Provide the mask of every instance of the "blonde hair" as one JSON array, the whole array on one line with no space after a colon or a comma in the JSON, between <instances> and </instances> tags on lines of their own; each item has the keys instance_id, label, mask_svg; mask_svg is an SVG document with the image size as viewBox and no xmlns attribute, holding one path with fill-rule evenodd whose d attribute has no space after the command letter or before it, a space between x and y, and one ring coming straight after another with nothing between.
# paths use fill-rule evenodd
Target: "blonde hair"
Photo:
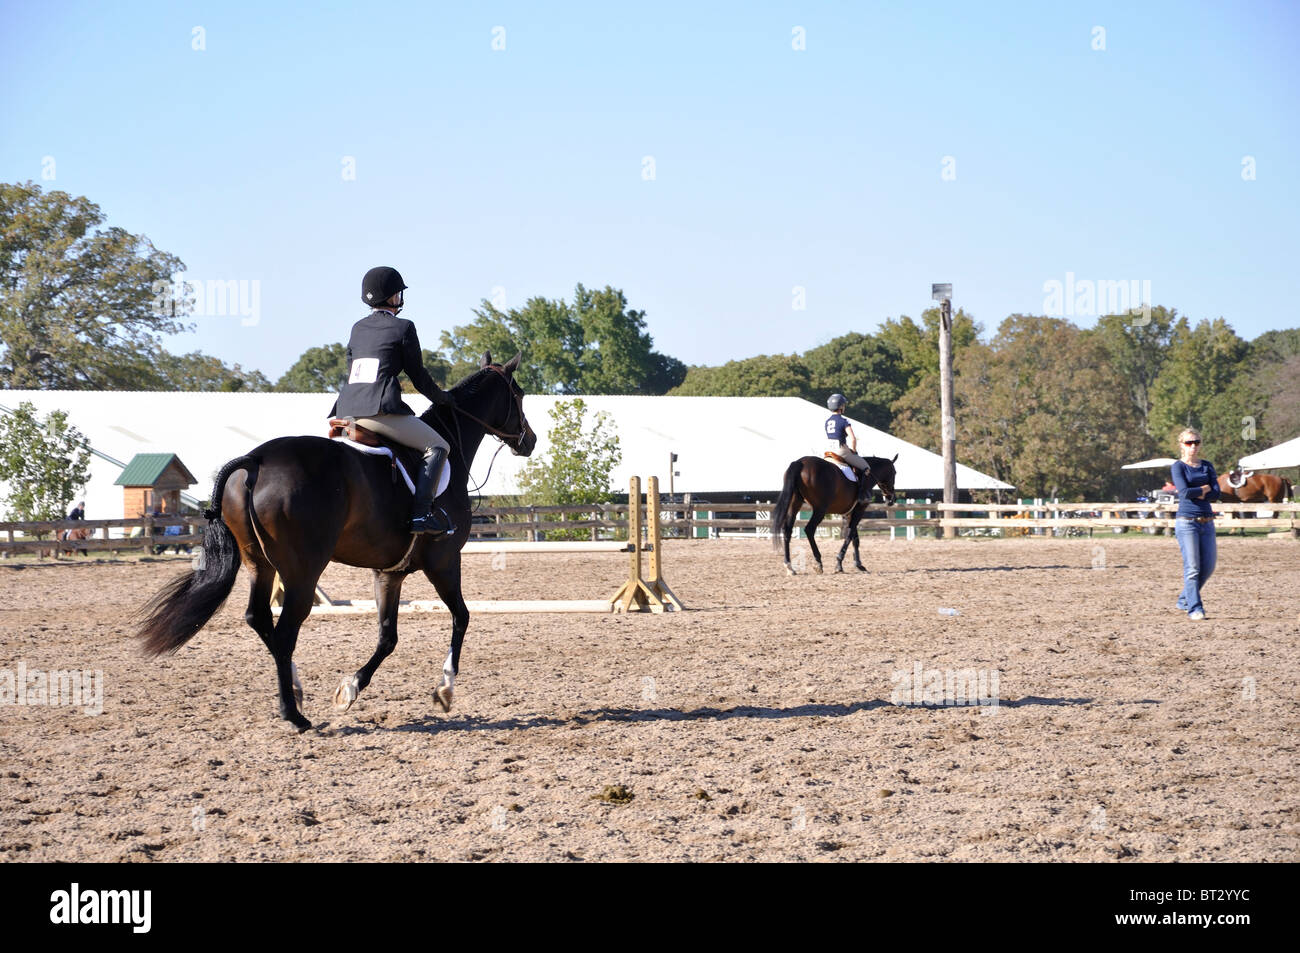
<instances>
[{"instance_id":1,"label":"blonde hair","mask_svg":"<svg viewBox=\"0 0 1300 953\"><path fill-rule=\"evenodd\" d=\"M1186 428L1180 431L1176 439L1179 450L1181 451L1183 447L1183 440L1187 435L1191 435L1199 439L1203 439L1202 434L1197 430L1193 428Z\"/></svg>"}]
</instances>

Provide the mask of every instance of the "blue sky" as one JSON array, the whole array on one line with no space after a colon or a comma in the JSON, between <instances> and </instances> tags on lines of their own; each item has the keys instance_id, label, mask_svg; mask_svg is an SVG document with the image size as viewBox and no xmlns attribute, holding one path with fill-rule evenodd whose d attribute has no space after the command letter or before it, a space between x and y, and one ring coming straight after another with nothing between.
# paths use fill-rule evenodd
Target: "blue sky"
<instances>
[{"instance_id":1,"label":"blue sky","mask_svg":"<svg viewBox=\"0 0 1300 953\"><path fill-rule=\"evenodd\" d=\"M930 282L952 281L955 301L991 330L1010 312L1042 313L1048 280L1149 280L1154 300L1196 318L1224 316L1244 337L1300 323L1285 307L1300 250L1294 225L1300 202L1298 3L1147 3L323 4L313 12L248 3L4 3L0 35L0 177L90 196L116 224L181 257L193 279L260 281L260 320L207 315L170 349L201 349L277 377L306 347L343 340L360 315L359 277L375 263L398 266L410 285L407 310L427 347L500 288L509 307L536 295L568 297L575 283L622 287L663 351L693 364L803 349L928 307ZM494 28L504 27L505 50L493 50ZM355 180L343 178L345 157L355 157ZM792 49L795 27L803 27L806 49ZM1243 158L1253 157L1255 179L1243 179ZM804 310L794 309L794 287L804 288Z\"/></svg>"}]
</instances>

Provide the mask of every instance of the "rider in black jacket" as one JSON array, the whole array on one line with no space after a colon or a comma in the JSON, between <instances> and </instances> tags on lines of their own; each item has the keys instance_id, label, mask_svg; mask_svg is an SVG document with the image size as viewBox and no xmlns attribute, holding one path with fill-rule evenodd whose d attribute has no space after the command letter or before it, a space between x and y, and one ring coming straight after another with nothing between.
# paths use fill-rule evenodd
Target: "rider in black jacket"
<instances>
[{"instance_id":1,"label":"rider in black jacket","mask_svg":"<svg viewBox=\"0 0 1300 953\"><path fill-rule=\"evenodd\" d=\"M398 375L404 371L420 393L439 406L451 405L451 398L433 381L422 363L422 352L414 324L397 316L403 307L405 284L400 274L391 267L374 267L365 274L362 286L362 300L375 309L353 326L347 350L349 380L340 391L331 416L351 418L361 426L401 444L425 451L413 506L411 532L438 536L456 532L444 510L433 506L434 495L449 452L448 442L436 431L420 420L402 399Z\"/></svg>"}]
</instances>

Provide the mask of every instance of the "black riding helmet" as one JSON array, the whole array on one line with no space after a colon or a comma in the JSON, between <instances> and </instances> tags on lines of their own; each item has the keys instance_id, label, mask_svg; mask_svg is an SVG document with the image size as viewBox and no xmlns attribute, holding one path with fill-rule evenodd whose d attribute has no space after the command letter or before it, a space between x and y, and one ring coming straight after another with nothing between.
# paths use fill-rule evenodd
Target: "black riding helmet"
<instances>
[{"instance_id":1,"label":"black riding helmet","mask_svg":"<svg viewBox=\"0 0 1300 953\"><path fill-rule=\"evenodd\" d=\"M362 300L367 304L376 307L387 301L390 297L408 288L397 269L386 266L371 268L363 277L362 290Z\"/></svg>"}]
</instances>

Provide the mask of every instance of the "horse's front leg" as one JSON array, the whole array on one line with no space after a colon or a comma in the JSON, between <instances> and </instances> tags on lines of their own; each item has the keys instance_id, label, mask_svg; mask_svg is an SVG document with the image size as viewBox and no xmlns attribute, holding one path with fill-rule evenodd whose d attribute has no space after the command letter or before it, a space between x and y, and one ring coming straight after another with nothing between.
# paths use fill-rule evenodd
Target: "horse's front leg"
<instances>
[{"instance_id":1,"label":"horse's front leg","mask_svg":"<svg viewBox=\"0 0 1300 953\"><path fill-rule=\"evenodd\" d=\"M353 675L342 680L334 695L334 707L342 712L348 710L359 695L370 683L375 672L384 659L392 653L397 643L397 627L401 588L404 580L404 573L387 573L376 570L373 574L379 626L377 647L368 661Z\"/></svg>"},{"instance_id":2,"label":"horse's front leg","mask_svg":"<svg viewBox=\"0 0 1300 953\"><path fill-rule=\"evenodd\" d=\"M459 552L448 564L434 568L426 567L425 572L452 616L452 637L449 651L443 666L441 681L435 693L435 700L445 713L452 708L455 678L459 673L460 654L469 621L469 613L462 595Z\"/></svg>"},{"instance_id":3,"label":"horse's front leg","mask_svg":"<svg viewBox=\"0 0 1300 953\"><path fill-rule=\"evenodd\" d=\"M846 528L842 544L838 551L835 572L838 573L843 573L843 561L849 546L853 539L853 533L846 522Z\"/></svg>"}]
</instances>

